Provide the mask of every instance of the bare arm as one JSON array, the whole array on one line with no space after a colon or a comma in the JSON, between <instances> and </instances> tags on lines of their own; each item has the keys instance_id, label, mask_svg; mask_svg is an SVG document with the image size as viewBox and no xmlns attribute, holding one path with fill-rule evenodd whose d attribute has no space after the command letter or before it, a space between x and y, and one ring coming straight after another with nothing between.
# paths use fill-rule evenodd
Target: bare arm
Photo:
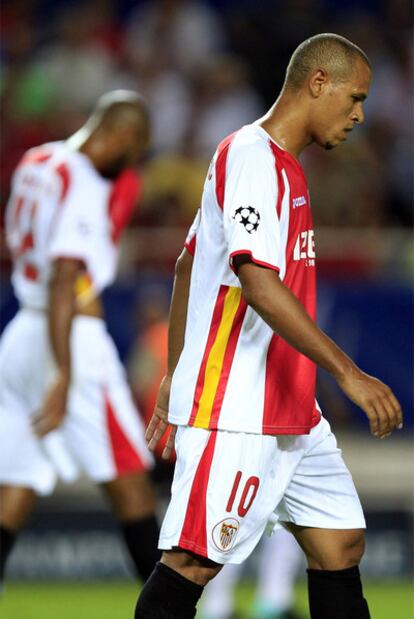
<instances>
[{"instance_id":1,"label":"bare arm","mask_svg":"<svg viewBox=\"0 0 414 619\"><path fill-rule=\"evenodd\" d=\"M176 431L176 427L168 425L168 413L169 397L172 377L184 345L184 340L190 283L193 259L192 255L184 248L176 263L175 276L169 318L167 373L161 383L153 416L150 421L146 433L146 438L150 450L154 451L158 443L168 428L172 428L162 455L163 459L168 459L172 453Z\"/></svg>"},{"instance_id":2,"label":"bare arm","mask_svg":"<svg viewBox=\"0 0 414 619\"><path fill-rule=\"evenodd\" d=\"M236 257L235 262L242 288L244 298L266 322L275 331L293 347L332 374L346 395L364 410L369 420L372 434L384 438L396 427L402 427L402 414L400 406L390 388L377 379L362 372L354 363L313 321L297 298L281 281L274 271L254 265L245 255Z\"/></svg>"},{"instance_id":3,"label":"bare arm","mask_svg":"<svg viewBox=\"0 0 414 619\"><path fill-rule=\"evenodd\" d=\"M73 317L75 313L75 283L81 267L81 262L73 259L60 259L55 262L49 288L48 322L50 343L56 366L56 376L47 392L42 406L39 412L33 420L34 429L39 436L44 435L59 426L65 416L67 395L70 382L71 365L70 342L70 334Z\"/></svg>"}]
</instances>

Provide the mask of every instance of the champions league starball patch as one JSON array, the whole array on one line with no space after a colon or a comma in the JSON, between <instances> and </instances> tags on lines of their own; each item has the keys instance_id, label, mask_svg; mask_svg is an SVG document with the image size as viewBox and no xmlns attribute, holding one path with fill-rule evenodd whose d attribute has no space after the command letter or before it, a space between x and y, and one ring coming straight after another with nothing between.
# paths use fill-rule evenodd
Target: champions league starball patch
<instances>
[{"instance_id":1,"label":"champions league starball patch","mask_svg":"<svg viewBox=\"0 0 414 619\"><path fill-rule=\"evenodd\" d=\"M245 207L238 207L235 211L232 217L233 219L243 225L246 231L250 234L258 229L260 221L260 215L257 209L251 206Z\"/></svg>"},{"instance_id":2,"label":"champions league starball patch","mask_svg":"<svg viewBox=\"0 0 414 619\"><path fill-rule=\"evenodd\" d=\"M234 518L228 518L221 521L213 527L212 535L213 541L216 547L221 551L225 552L230 550L233 545L239 529L239 522Z\"/></svg>"}]
</instances>

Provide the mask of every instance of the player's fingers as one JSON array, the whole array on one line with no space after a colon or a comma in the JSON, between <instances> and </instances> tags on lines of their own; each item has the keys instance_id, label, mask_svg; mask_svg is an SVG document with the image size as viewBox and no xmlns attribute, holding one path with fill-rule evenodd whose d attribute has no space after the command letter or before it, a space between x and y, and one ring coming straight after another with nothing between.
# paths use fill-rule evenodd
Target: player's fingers
<instances>
[{"instance_id":1,"label":"player's fingers","mask_svg":"<svg viewBox=\"0 0 414 619\"><path fill-rule=\"evenodd\" d=\"M365 408L365 412L368 418L370 426L370 430L371 432L374 436L378 436L378 428L379 430L378 417L375 408L373 405L368 405L363 408Z\"/></svg>"},{"instance_id":2,"label":"player's fingers","mask_svg":"<svg viewBox=\"0 0 414 619\"><path fill-rule=\"evenodd\" d=\"M171 426L171 430L167 440L166 444L162 453L162 457L163 459L168 460L170 457L173 451L175 443L175 437L177 429L177 427L175 426Z\"/></svg>"},{"instance_id":3,"label":"player's fingers","mask_svg":"<svg viewBox=\"0 0 414 619\"><path fill-rule=\"evenodd\" d=\"M50 423L48 419L42 415L41 414L39 415L33 419L32 424L33 429L36 435L40 437L44 436L46 434L50 431Z\"/></svg>"},{"instance_id":4,"label":"player's fingers","mask_svg":"<svg viewBox=\"0 0 414 619\"><path fill-rule=\"evenodd\" d=\"M377 414L378 420L378 436L382 438L391 433L394 428L394 423L392 417L392 410L389 404L386 403L382 398L378 398L375 403L375 409Z\"/></svg>"},{"instance_id":5,"label":"player's fingers","mask_svg":"<svg viewBox=\"0 0 414 619\"><path fill-rule=\"evenodd\" d=\"M163 436L168 426L168 423L162 420L161 419L158 426L155 430L148 444L148 448L152 451L154 451L159 442Z\"/></svg>"},{"instance_id":6,"label":"player's fingers","mask_svg":"<svg viewBox=\"0 0 414 619\"><path fill-rule=\"evenodd\" d=\"M145 434L145 438L147 442L149 442L158 428L158 426L162 420L155 411L153 415L151 418L146 430Z\"/></svg>"},{"instance_id":7,"label":"player's fingers","mask_svg":"<svg viewBox=\"0 0 414 619\"><path fill-rule=\"evenodd\" d=\"M145 433L145 439L148 443L149 442L158 424L158 419L153 416L150 420Z\"/></svg>"},{"instance_id":8,"label":"player's fingers","mask_svg":"<svg viewBox=\"0 0 414 619\"><path fill-rule=\"evenodd\" d=\"M398 429L402 429L403 425L403 414L400 403L399 402L391 390L390 391L388 395L388 399L392 407L394 414L396 422L395 424Z\"/></svg>"}]
</instances>

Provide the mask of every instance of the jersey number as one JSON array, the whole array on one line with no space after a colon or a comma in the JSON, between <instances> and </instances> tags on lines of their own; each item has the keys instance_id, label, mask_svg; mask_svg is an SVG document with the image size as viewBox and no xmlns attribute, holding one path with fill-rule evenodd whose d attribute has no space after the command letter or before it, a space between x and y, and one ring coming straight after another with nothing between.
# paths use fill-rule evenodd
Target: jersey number
<instances>
[{"instance_id":1,"label":"jersey number","mask_svg":"<svg viewBox=\"0 0 414 619\"><path fill-rule=\"evenodd\" d=\"M315 259L315 253L314 230L307 230L309 231L304 231L299 234L296 241L293 254L293 259L296 261L303 259Z\"/></svg>"},{"instance_id":2,"label":"jersey number","mask_svg":"<svg viewBox=\"0 0 414 619\"><path fill-rule=\"evenodd\" d=\"M260 484L260 479L256 476L250 476L247 480L244 486L240 499L237 510L239 516L244 517L250 509L255 498ZM235 477L231 493L227 504L226 511L231 513L234 503L239 487L242 475L242 471L238 471Z\"/></svg>"},{"instance_id":3,"label":"jersey number","mask_svg":"<svg viewBox=\"0 0 414 619\"><path fill-rule=\"evenodd\" d=\"M23 272L26 277L31 280L36 280L38 276L38 270L35 265L30 262L25 255L34 248L34 241L33 226L37 208L36 202L33 202L29 205L23 197L17 197L13 206L13 224L17 229L19 226L22 212L24 208L29 210L29 221L26 229L21 231L19 245L15 251L14 258L15 260L23 258Z\"/></svg>"}]
</instances>

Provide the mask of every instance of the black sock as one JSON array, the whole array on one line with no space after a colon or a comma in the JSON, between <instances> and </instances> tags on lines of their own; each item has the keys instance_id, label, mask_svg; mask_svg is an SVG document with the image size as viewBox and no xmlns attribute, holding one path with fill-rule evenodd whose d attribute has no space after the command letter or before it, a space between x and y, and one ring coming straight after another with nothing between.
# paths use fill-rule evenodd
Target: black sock
<instances>
[{"instance_id":1,"label":"black sock","mask_svg":"<svg viewBox=\"0 0 414 619\"><path fill-rule=\"evenodd\" d=\"M189 580L174 570L161 563L157 563L153 572L141 592L135 611L135 619L193 619L196 614L196 605L203 591L204 587Z\"/></svg>"},{"instance_id":2,"label":"black sock","mask_svg":"<svg viewBox=\"0 0 414 619\"><path fill-rule=\"evenodd\" d=\"M145 582L152 572L156 563L161 558L161 552L158 548L159 527L155 516L151 516L146 518L132 521L126 521L121 524L123 535L130 554L135 566L137 573L142 579Z\"/></svg>"},{"instance_id":3,"label":"black sock","mask_svg":"<svg viewBox=\"0 0 414 619\"><path fill-rule=\"evenodd\" d=\"M333 571L308 569L308 585L309 603L311 619L370 619L369 609L366 601L363 596L361 580L358 566L346 569Z\"/></svg>"},{"instance_id":4,"label":"black sock","mask_svg":"<svg viewBox=\"0 0 414 619\"><path fill-rule=\"evenodd\" d=\"M11 551L15 541L16 537L15 533L1 525L0 526L0 581L3 581L6 561Z\"/></svg>"}]
</instances>

